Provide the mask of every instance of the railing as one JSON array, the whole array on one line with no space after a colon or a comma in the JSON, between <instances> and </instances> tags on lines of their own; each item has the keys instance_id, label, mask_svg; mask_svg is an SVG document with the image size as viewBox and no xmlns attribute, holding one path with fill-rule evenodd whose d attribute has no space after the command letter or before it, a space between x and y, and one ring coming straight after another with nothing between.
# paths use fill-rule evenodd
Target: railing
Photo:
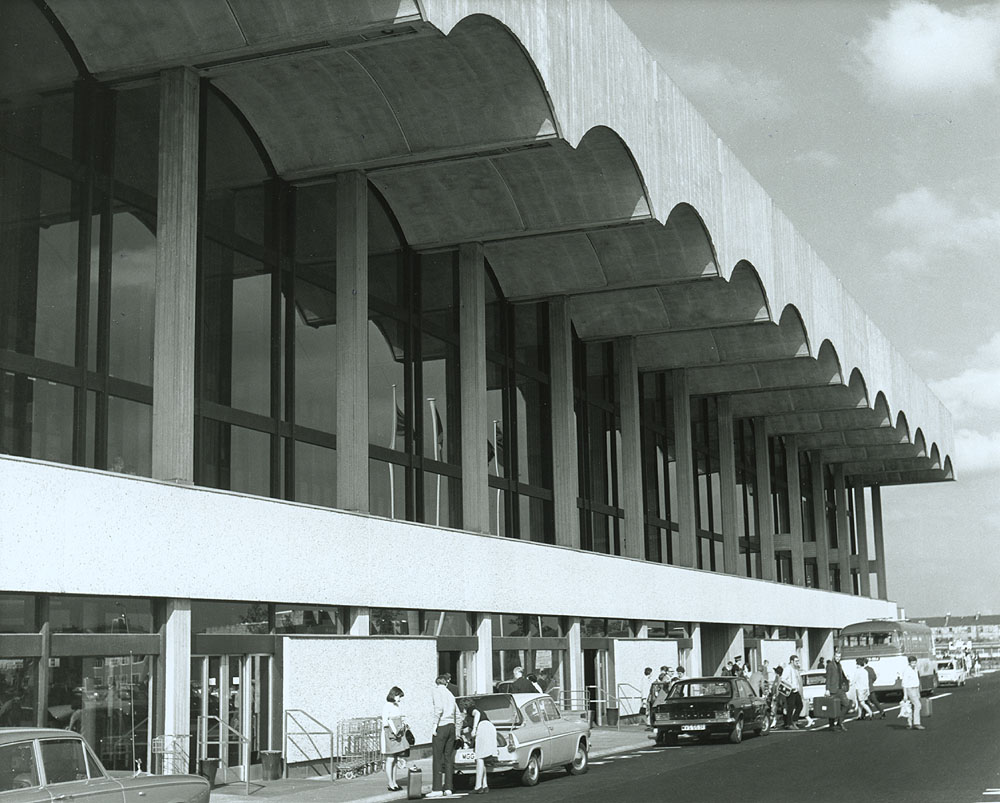
<instances>
[{"instance_id":1,"label":"railing","mask_svg":"<svg viewBox=\"0 0 1000 803\"><path fill-rule=\"evenodd\" d=\"M288 749L290 742L301 755L308 759L310 755L300 743L296 741L296 737L302 737L317 758L322 758L322 752L314 737L325 735L329 743L330 781L334 782L336 775L333 768L335 732L302 709L286 709L284 719L284 777L286 777L290 754ZM299 721L299 717L309 721L304 725ZM290 724L295 726L299 730L292 731ZM306 728L317 728L310 731Z\"/></svg>"},{"instance_id":2,"label":"railing","mask_svg":"<svg viewBox=\"0 0 1000 803\"><path fill-rule=\"evenodd\" d=\"M640 689L629 683L619 683L617 686L617 692L616 696L618 704L619 714L619 724L622 717L627 716L638 715L646 698Z\"/></svg>"},{"instance_id":3,"label":"railing","mask_svg":"<svg viewBox=\"0 0 1000 803\"><path fill-rule=\"evenodd\" d=\"M210 715L199 715L197 719L199 759L208 759L208 745L218 745L220 765L226 768L227 776L230 766L228 760L229 747L235 741L230 737L235 736L240 746L241 763L243 767L243 776L246 796L250 794L249 770L250 766L250 740L237 730L216 716ZM218 738L212 740L208 738L210 720L218 724Z\"/></svg>"},{"instance_id":4,"label":"railing","mask_svg":"<svg viewBox=\"0 0 1000 803\"><path fill-rule=\"evenodd\" d=\"M554 688L549 690L550 696L554 693L557 695L555 699L562 710L570 712L582 712L588 710L591 700L588 689L573 690L569 689L565 690Z\"/></svg>"}]
</instances>

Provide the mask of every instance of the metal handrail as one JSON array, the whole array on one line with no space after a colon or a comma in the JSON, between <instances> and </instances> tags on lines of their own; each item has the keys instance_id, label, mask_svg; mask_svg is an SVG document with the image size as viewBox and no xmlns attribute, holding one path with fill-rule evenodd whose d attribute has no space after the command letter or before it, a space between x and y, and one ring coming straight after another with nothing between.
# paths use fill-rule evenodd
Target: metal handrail
<instances>
[{"instance_id":1,"label":"metal handrail","mask_svg":"<svg viewBox=\"0 0 1000 803\"><path fill-rule=\"evenodd\" d=\"M229 751L223 751L223 744L227 747L231 742L229 735L235 735L241 747L241 756L244 772L245 794L250 795L249 789L250 739L217 716L211 715L199 715L197 723L199 738L199 759L208 759L207 750L209 744L217 744L219 748L219 757L220 765L224 766L228 772L230 766L223 756ZM215 740L208 740L208 724L210 720L216 721L220 726L219 738ZM222 739L223 729L227 736L224 743Z\"/></svg>"},{"instance_id":2,"label":"metal handrail","mask_svg":"<svg viewBox=\"0 0 1000 803\"><path fill-rule=\"evenodd\" d=\"M645 695L636 687L632 684L627 682L617 683L617 693L616 698L619 704L619 724L621 721L621 703L624 701L639 701L635 711L630 711L628 715L639 714L642 704L645 699ZM633 693L622 693L625 692L635 692Z\"/></svg>"},{"instance_id":3,"label":"metal handrail","mask_svg":"<svg viewBox=\"0 0 1000 803\"><path fill-rule=\"evenodd\" d=\"M319 755L320 750L313 737L324 733L328 735L329 742L330 779L333 783L336 774L333 769L334 747L334 731L302 709L286 709L284 713L284 731L283 750L285 758L283 777L288 778L288 746L290 741L302 755L307 755L300 745L292 738L297 735L306 736L313 750ZM300 722L296 719L295 714L299 714L306 718L320 728L314 731L305 730ZM289 727L289 720L301 729L295 733L291 733Z\"/></svg>"},{"instance_id":4,"label":"metal handrail","mask_svg":"<svg viewBox=\"0 0 1000 803\"><path fill-rule=\"evenodd\" d=\"M565 690L558 690L559 694L559 704L563 711L586 711L589 707L591 700L588 689L567 689Z\"/></svg>"}]
</instances>

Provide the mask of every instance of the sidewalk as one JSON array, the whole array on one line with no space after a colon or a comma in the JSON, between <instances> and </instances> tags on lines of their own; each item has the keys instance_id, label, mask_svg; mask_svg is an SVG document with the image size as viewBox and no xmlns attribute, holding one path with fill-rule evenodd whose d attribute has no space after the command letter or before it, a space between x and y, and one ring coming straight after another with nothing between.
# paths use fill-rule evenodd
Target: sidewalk
<instances>
[{"instance_id":1,"label":"sidewalk","mask_svg":"<svg viewBox=\"0 0 1000 803\"><path fill-rule=\"evenodd\" d=\"M238 782L216 787L212 792L213 803L255 803L261 801L272 803L372 803L406 800L405 791L387 792L385 774L381 770L374 774L352 779L339 779L331 782L328 775L320 778L298 778L250 782L250 797L247 797L245 783ZM604 727L592 729L589 758L595 759L608 755L651 746L650 733L641 725L622 725L620 729ZM414 761L412 765L422 769L425 794L431 790L430 778L431 760L427 758ZM400 773L397 781L401 786L405 784L405 774Z\"/></svg>"}]
</instances>

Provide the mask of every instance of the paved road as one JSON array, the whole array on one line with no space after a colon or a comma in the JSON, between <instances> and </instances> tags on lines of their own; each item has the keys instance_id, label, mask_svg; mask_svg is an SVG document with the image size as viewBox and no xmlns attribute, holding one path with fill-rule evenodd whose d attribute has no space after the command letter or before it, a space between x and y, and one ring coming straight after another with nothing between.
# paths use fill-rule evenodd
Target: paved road
<instances>
[{"instance_id":1,"label":"paved road","mask_svg":"<svg viewBox=\"0 0 1000 803\"><path fill-rule=\"evenodd\" d=\"M740 745L717 743L648 748L595 761L587 775L574 778L561 773L546 775L538 786L529 790L499 779L487 799L499 803L506 800L532 803L634 801L769 803L812 801L828 803L944 803L1000 803L1000 674L971 680L965 688L940 690L933 699L934 714L926 720L926 732L906 730L905 721L896 717L898 704L889 703L886 720L848 722L846 734L821 730L798 732L777 731L762 738L750 737Z\"/></svg>"}]
</instances>

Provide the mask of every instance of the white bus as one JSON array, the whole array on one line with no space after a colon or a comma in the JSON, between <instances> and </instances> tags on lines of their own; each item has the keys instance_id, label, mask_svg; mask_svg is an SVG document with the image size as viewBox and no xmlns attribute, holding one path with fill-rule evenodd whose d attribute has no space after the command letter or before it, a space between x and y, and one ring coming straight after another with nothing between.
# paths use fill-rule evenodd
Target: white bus
<instances>
[{"instance_id":1,"label":"white bus","mask_svg":"<svg viewBox=\"0 0 1000 803\"><path fill-rule=\"evenodd\" d=\"M917 657L917 670L921 683L921 690L925 692L935 689L938 684L932 632L928 626L916 622L885 620L870 620L849 625L842 629L837 640L845 664L853 669L859 658L866 658L877 675L871 691L880 694L902 690L900 679L911 655Z\"/></svg>"}]
</instances>

